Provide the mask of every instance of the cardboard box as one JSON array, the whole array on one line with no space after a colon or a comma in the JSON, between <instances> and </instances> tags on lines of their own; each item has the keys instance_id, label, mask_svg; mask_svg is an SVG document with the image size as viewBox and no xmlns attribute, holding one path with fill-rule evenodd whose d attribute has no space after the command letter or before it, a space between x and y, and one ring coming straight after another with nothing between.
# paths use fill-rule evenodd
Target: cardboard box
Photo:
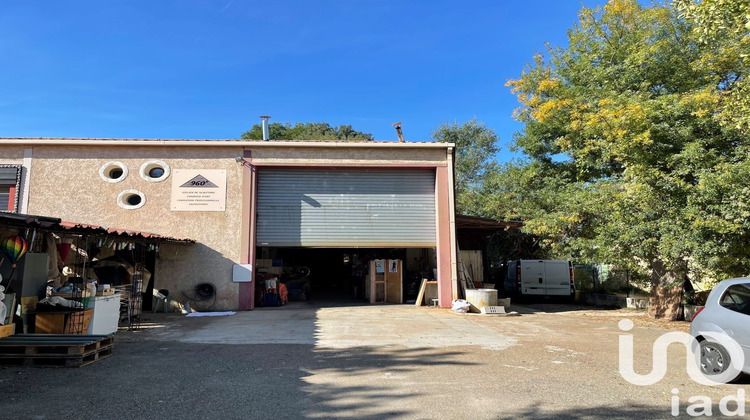
<instances>
[{"instance_id":1,"label":"cardboard box","mask_svg":"<svg viewBox=\"0 0 750 420\"><path fill-rule=\"evenodd\" d=\"M38 334L62 334L64 330L66 313L37 313L35 316L35 328L34 332Z\"/></svg>"},{"instance_id":2,"label":"cardboard box","mask_svg":"<svg viewBox=\"0 0 750 420\"><path fill-rule=\"evenodd\" d=\"M256 259L256 267L259 268L268 268L272 267L273 261L272 259Z\"/></svg>"},{"instance_id":3,"label":"cardboard box","mask_svg":"<svg viewBox=\"0 0 750 420\"><path fill-rule=\"evenodd\" d=\"M261 268L280 268L284 265L282 259L256 259L256 264L255 262L256 267Z\"/></svg>"},{"instance_id":4,"label":"cardboard box","mask_svg":"<svg viewBox=\"0 0 750 420\"><path fill-rule=\"evenodd\" d=\"M67 317L64 334L87 334L88 327L90 323L93 313L93 309L88 309L72 313Z\"/></svg>"},{"instance_id":5,"label":"cardboard box","mask_svg":"<svg viewBox=\"0 0 750 420\"><path fill-rule=\"evenodd\" d=\"M0 325L0 337L5 337L13 335L15 326L14 324L8 324L6 325Z\"/></svg>"},{"instance_id":6,"label":"cardboard box","mask_svg":"<svg viewBox=\"0 0 750 420\"><path fill-rule=\"evenodd\" d=\"M35 333L40 334L86 334L93 312L92 308L87 310L71 312L39 312L35 314Z\"/></svg>"}]
</instances>

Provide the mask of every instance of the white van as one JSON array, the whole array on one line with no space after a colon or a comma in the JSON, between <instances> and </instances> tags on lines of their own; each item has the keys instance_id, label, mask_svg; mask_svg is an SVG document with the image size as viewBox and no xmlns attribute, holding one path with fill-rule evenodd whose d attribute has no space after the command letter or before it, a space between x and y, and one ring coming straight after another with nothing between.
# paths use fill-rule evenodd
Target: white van
<instances>
[{"instance_id":1,"label":"white van","mask_svg":"<svg viewBox=\"0 0 750 420\"><path fill-rule=\"evenodd\" d=\"M506 293L518 295L541 296L562 296L569 297L574 295L575 290L573 264L566 260L517 260L509 262L505 286Z\"/></svg>"}]
</instances>

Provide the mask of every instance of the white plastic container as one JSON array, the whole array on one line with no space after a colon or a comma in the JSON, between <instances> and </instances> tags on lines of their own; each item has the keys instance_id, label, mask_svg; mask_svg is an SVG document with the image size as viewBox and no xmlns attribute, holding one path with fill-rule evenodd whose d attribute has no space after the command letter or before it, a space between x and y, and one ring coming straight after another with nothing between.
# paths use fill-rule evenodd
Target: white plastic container
<instances>
[{"instance_id":1,"label":"white plastic container","mask_svg":"<svg viewBox=\"0 0 750 420\"><path fill-rule=\"evenodd\" d=\"M118 327L120 311L120 293L108 296L99 296L91 298L88 303L87 308L93 308L93 314L87 330L87 334L108 334L115 333Z\"/></svg>"}]
</instances>

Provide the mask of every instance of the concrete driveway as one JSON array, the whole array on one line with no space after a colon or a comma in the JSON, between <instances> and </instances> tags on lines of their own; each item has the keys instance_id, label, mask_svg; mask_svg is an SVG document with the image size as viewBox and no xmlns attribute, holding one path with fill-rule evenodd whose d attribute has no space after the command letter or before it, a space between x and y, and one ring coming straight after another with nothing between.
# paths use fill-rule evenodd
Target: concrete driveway
<instances>
[{"instance_id":1,"label":"concrete driveway","mask_svg":"<svg viewBox=\"0 0 750 420\"><path fill-rule=\"evenodd\" d=\"M317 348L331 348L340 349L371 346L385 347L400 346L408 348L441 348L459 346L478 346L484 349L503 350L515 344L515 339L499 333L489 326L475 322L474 317L454 314L438 308L416 308L410 305L379 305L323 307L309 303L294 304L284 307L261 308L247 312L239 312L232 316L198 318L158 314L146 316L153 321L146 323L142 338L190 343L217 344L294 344L313 345Z\"/></svg>"},{"instance_id":2,"label":"concrete driveway","mask_svg":"<svg viewBox=\"0 0 750 420\"><path fill-rule=\"evenodd\" d=\"M688 418L686 408L692 396L706 396L715 415L719 413L720 399L746 389L746 384L707 387L693 383L685 373L685 354L678 347L670 348L669 372L661 382L650 386L634 386L623 379L618 370L619 319L634 319L635 369L644 374L651 366L651 345L666 330L645 320L640 312L602 311L563 305L534 305L518 308L524 316L502 318L453 314L449 310L408 306L343 306L324 308L311 304L298 304L280 308L266 308L219 318L187 318L177 315L147 314L142 331L118 333L116 351L113 357L79 369L50 369L16 368L0 369L0 410L9 418L23 419L98 418L193 419L316 418L491 419L589 419L672 418L672 397L678 398L679 417Z\"/></svg>"}]
</instances>

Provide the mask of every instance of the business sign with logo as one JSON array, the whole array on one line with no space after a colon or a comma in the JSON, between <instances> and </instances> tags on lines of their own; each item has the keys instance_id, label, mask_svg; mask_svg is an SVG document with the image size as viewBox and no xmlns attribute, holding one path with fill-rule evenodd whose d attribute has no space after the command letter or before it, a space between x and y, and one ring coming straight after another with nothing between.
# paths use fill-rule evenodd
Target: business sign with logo
<instances>
[{"instance_id":1,"label":"business sign with logo","mask_svg":"<svg viewBox=\"0 0 750 420\"><path fill-rule=\"evenodd\" d=\"M226 203L226 183L227 177L226 170L213 170L175 169L172 173L171 211L225 211Z\"/></svg>"}]
</instances>

